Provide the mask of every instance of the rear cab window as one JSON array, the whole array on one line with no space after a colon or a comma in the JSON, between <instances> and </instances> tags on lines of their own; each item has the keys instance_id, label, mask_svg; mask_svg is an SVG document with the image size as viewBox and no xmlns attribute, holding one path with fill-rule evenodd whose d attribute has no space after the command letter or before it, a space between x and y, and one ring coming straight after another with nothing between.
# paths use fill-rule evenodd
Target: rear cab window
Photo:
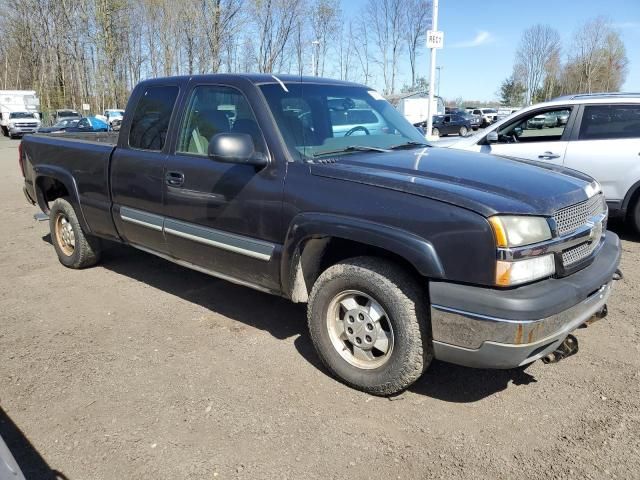
<instances>
[{"instance_id":1,"label":"rear cab window","mask_svg":"<svg viewBox=\"0 0 640 480\"><path fill-rule=\"evenodd\" d=\"M162 151L167 138L169 122L180 90L177 86L150 86L145 88L144 92L138 101L133 116L128 141L129 148L156 151Z\"/></svg>"},{"instance_id":2,"label":"rear cab window","mask_svg":"<svg viewBox=\"0 0 640 480\"><path fill-rule=\"evenodd\" d=\"M640 105L588 105L584 107L581 124L578 136L578 140L598 140L640 138Z\"/></svg>"}]
</instances>

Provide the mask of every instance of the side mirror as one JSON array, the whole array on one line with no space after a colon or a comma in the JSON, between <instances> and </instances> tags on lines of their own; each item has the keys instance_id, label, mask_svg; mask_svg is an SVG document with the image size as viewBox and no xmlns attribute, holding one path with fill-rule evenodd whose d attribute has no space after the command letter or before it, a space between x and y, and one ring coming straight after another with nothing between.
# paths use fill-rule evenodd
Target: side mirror
<instances>
[{"instance_id":1,"label":"side mirror","mask_svg":"<svg viewBox=\"0 0 640 480\"><path fill-rule=\"evenodd\" d=\"M222 162L253 165L259 167L263 167L268 163L266 157L261 153L255 151L255 147L251 136L247 134L231 133L221 133L212 137L208 146L208 156L213 160Z\"/></svg>"},{"instance_id":2,"label":"side mirror","mask_svg":"<svg viewBox=\"0 0 640 480\"><path fill-rule=\"evenodd\" d=\"M498 134L496 130L493 130L488 133L486 137L486 140L489 144L498 142Z\"/></svg>"}]
</instances>

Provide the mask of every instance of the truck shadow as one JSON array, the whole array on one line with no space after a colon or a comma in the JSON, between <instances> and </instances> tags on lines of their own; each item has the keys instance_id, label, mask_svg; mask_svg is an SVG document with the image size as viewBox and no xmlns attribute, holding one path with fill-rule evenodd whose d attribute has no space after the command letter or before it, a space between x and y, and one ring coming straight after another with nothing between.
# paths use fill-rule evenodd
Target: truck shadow
<instances>
[{"instance_id":1,"label":"truck shadow","mask_svg":"<svg viewBox=\"0 0 640 480\"><path fill-rule=\"evenodd\" d=\"M174 264L165 260L127 246L112 244L104 252L101 266L118 274L141 282L236 321L267 332L279 340L297 336L293 343L300 355L314 367L329 375L319 359L308 335L306 323L306 305L294 304L285 299L233 284ZM537 381L534 377L521 370L481 370L462 367L435 361L423 376L409 391L446 401L458 403L474 402L503 390L510 384L521 385ZM50 236L46 235L43 240L51 244Z\"/></svg>"},{"instance_id":2,"label":"truck shadow","mask_svg":"<svg viewBox=\"0 0 640 480\"><path fill-rule=\"evenodd\" d=\"M0 436L8 448L23 474L26 480L69 480L64 474L51 468L36 449L2 408L0 406ZM3 477L1 472L5 471L0 463L0 478L6 479L11 478L20 479L20 476ZM0 456L0 462L4 459Z\"/></svg>"},{"instance_id":3,"label":"truck shadow","mask_svg":"<svg viewBox=\"0 0 640 480\"><path fill-rule=\"evenodd\" d=\"M478 401L504 390L511 384L517 386L538 382L534 376L526 372L524 368L504 370L473 369L434 360L428 369L419 380L408 389L409 392L422 395L446 402L457 403L470 403ZM296 339L294 344L299 353L310 363L327 375L330 375L317 356L306 331Z\"/></svg>"}]
</instances>

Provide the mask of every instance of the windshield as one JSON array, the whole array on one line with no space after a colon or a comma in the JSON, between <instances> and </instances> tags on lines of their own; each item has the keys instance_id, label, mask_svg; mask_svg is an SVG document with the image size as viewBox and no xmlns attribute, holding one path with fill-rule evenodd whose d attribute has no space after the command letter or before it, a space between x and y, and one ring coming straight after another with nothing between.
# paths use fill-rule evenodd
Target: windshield
<instances>
[{"instance_id":1,"label":"windshield","mask_svg":"<svg viewBox=\"0 0 640 480\"><path fill-rule=\"evenodd\" d=\"M486 113L496 113L498 112L494 109L484 109L483 112Z\"/></svg>"},{"instance_id":2,"label":"windshield","mask_svg":"<svg viewBox=\"0 0 640 480\"><path fill-rule=\"evenodd\" d=\"M311 158L329 154L346 154L365 149L375 149L379 151L400 145L417 143L425 144L425 137L378 93L365 87L318 84L285 83L285 88L279 84L265 84L260 87L266 99L289 150L295 158Z\"/></svg>"},{"instance_id":3,"label":"windshield","mask_svg":"<svg viewBox=\"0 0 640 480\"><path fill-rule=\"evenodd\" d=\"M78 113L74 111L66 111L62 110L57 112L57 116L62 118L63 117L75 117L80 116L79 113Z\"/></svg>"},{"instance_id":4,"label":"windshield","mask_svg":"<svg viewBox=\"0 0 640 480\"><path fill-rule=\"evenodd\" d=\"M35 114L28 112L13 112L11 113L10 114L10 119L31 119L35 118Z\"/></svg>"}]
</instances>

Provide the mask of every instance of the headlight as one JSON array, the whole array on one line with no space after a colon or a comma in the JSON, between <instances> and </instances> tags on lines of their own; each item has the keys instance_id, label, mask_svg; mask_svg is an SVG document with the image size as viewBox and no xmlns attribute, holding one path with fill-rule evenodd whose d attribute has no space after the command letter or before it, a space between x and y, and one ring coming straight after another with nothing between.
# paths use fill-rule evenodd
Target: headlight
<instances>
[{"instance_id":1,"label":"headlight","mask_svg":"<svg viewBox=\"0 0 640 480\"><path fill-rule=\"evenodd\" d=\"M532 244L551 239L551 232L546 219L542 217L528 216L496 216L488 218L494 232L497 246L505 248L522 246Z\"/></svg>"},{"instance_id":2,"label":"headlight","mask_svg":"<svg viewBox=\"0 0 640 480\"><path fill-rule=\"evenodd\" d=\"M506 261L498 260L496 267L496 285L503 286L512 286L533 281L552 276L555 272L555 265L553 253L547 255L516 261Z\"/></svg>"},{"instance_id":3,"label":"headlight","mask_svg":"<svg viewBox=\"0 0 640 480\"><path fill-rule=\"evenodd\" d=\"M9 128L14 128L15 126L16 125L12 122L9 122L8 125Z\"/></svg>"}]
</instances>

